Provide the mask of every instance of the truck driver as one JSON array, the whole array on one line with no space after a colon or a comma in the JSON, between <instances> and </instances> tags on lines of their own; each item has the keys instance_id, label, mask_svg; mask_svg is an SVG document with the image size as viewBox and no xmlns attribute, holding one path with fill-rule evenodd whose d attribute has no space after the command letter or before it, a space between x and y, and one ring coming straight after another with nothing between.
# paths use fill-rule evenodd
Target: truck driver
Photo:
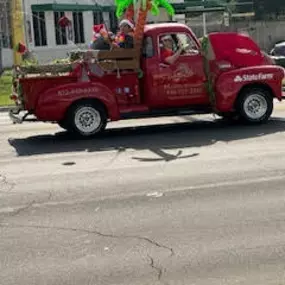
<instances>
[{"instance_id":1,"label":"truck driver","mask_svg":"<svg viewBox=\"0 0 285 285\"><path fill-rule=\"evenodd\" d=\"M163 63L171 65L172 64L178 59L181 54L183 50L182 46L179 44L178 43L178 48L175 53L174 50L174 43L173 39L171 35L165 35L161 37L161 46L162 44L161 53L161 60Z\"/></svg>"}]
</instances>

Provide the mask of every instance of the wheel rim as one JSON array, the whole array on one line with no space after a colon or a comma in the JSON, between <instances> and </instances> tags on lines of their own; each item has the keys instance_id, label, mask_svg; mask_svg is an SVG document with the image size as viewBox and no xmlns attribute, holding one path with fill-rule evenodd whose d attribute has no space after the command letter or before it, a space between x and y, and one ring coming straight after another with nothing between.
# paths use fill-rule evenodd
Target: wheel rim
<instances>
[{"instance_id":1,"label":"wheel rim","mask_svg":"<svg viewBox=\"0 0 285 285\"><path fill-rule=\"evenodd\" d=\"M101 116L99 112L95 109L91 107L82 107L77 110L77 111L75 115L74 121L77 128L81 133L86 134L94 133L99 129L102 122Z\"/></svg>"},{"instance_id":2,"label":"wheel rim","mask_svg":"<svg viewBox=\"0 0 285 285\"><path fill-rule=\"evenodd\" d=\"M250 119L257 120L263 117L266 113L268 108L268 104L266 100L263 95L257 94L253 94L249 96L248 96L244 102L244 109L245 113Z\"/></svg>"}]
</instances>

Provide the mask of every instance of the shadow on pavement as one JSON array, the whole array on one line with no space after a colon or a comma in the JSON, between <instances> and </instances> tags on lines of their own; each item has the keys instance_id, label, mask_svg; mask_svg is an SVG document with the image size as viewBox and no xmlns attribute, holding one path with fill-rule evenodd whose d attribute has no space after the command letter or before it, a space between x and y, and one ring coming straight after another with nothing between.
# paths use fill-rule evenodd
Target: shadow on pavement
<instances>
[{"instance_id":1,"label":"shadow on pavement","mask_svg":"<svg viewBox=\"0 0 285 285\"><path fill-rule=\"evenodd\" d=\"M169 155L162 150L205 146L214 144L219 141L227 142L263 136L285 131L285 120L274 118L265 125L255 126L232 125L221 120L188 122L177 124L157 125L153 126L131 127L116 129L107 129L105 133L99 138L87 139L75 139L65 132L60 132L53 135L43 135L33 136L22 139L9 139L10 144L16 151L19 156L27 156L43 154L84 151L87 152L96 152L110 150L116 150L120 152L130 149L142 150L147 149L155 153L157 157L151 161L157 161L162 159L168 161L178 158L186 158L200 155L196 153L183 157L181 149L176 155ZM141 162L145 159L133 157Z\"/></svg>"}]
</instances>

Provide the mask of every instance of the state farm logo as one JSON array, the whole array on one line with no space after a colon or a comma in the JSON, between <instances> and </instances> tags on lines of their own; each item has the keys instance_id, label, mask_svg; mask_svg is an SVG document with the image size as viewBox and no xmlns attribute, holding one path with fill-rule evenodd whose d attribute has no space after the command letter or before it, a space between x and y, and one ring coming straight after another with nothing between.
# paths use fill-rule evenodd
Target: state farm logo
<instances>
[{"instance_id":1,"label":"state farm logo","mask_svg":"<svg viewBox=\"0 0 285 285\"><path fill-rule=\"evenodd\" d=\"M270 80L273 79L273 74L267 73L269 74L260 73L258 74L250 74L238 75L234 78L234 82L239 83L239 82L250 81L266 80Z\"/></svg>"},{"instance_id":2,"label":"state farm logo","mask_svg":"<svg viewBox=\"0 0 285 285\"><path fill-rule=\"evenodd\" d=\"M173 76L176 77L189 77L193 76L194 73L190 68L188 64L182 63L183 64L179 64L179 65L175 71L173 72Z\"/></svg>"}]
</instances>

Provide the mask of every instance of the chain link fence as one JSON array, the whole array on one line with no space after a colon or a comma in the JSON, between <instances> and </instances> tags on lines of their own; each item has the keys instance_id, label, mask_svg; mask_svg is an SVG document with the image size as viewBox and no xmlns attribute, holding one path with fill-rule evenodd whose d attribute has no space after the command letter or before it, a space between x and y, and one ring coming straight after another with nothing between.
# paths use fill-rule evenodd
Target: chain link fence
<instances>
[{"instance_id":1,"label":"chain link fence","mask_svg":"<svg viewBox=\"0 0 285 285\"><path fill-rule=\"evenodd\" d=\"M285 41L285 32L284 34L285 19L280 17L279 19L269 20L256 20L252 15L252 13L247 13L238 15L230 18L228 27L224 25L224 12L215 12L211 13L207 13L206 16L207 29L207 33L224 31L239 32L245 33L251 36L258 44L263 50L267 52L273 47L276 42ZM190 15L186 15L186 23L193 31L198 37L203 37L203 20L201 15L195 17Z\"/></svg>"}]
</instances>

